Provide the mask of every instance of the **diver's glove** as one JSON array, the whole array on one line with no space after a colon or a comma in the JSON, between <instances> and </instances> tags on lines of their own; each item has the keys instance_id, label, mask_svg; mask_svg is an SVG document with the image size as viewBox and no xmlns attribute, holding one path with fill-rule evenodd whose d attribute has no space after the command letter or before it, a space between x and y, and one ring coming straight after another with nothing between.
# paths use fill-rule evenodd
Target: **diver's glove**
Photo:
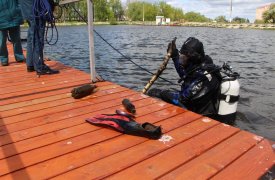
<instances>
[{"instance_id":1,"label":"diver's glove","mask_svg":"<svg viewBox=\"0 0 275 180\"><path fill-rule=\"evenodd\" d=\"M146 137L152 139L158 139L162 136L161 128L160 126L156 126L152 124L147 122L141 124L137 123L133 118L135 117L132 115L119 110L116 110L116 114L105 114L97 115L97 116L86 119L87 122L93 124L93 125L110 127L122 133L138 136Z\"/></svg>"},{"instance_id":2,"label":"diver's glove","mask_svg":"<svg viewBox=\"0 0 275 180\"><path fill-rule=\"evenodd\" d=\"M167 52L168 54L170 47L171 49L171 58L173 59L178 57L179 56L179 52L178 49L177 49L175 44L169 43L168 45Z\"/></svg>"}]
</instances>

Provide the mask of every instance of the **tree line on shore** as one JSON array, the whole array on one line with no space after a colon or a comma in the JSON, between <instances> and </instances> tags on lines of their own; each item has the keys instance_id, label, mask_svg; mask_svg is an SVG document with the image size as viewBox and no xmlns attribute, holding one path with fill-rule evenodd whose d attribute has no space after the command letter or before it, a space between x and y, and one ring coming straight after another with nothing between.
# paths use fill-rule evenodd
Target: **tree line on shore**
<instances>
[{"instance_id":1,"label":"tree line on shore","mask_svg":"<svg viewBox=\"0 0 275 180\"><path fill-rule=\"evenodd\" d=\"M197 12L190 12L184 13L181 8L176 8L168 4L164 1L153 3L144 2L136 1L138 2L127 3L125 7L122 5L121 0L93 0L94 10L94 22L104 22L129 21L155 21L157 16L164 16L165 18L169 18L173 22L208 22L229 23L225 16L219 16L214 19L208 18L201 14ZM58 6L55 11L58 15L57 21L61 22L68 21L83 21L83 19L87 19L87 4L85 0L82 0L76 3L75 3ZM263 14L263 23L275 23L275 3ZM244 18L236 17L232 19L232 23L249 23L249 20ZM82 17L79 16L80 13Z\"/></svg>"}]
</instances>

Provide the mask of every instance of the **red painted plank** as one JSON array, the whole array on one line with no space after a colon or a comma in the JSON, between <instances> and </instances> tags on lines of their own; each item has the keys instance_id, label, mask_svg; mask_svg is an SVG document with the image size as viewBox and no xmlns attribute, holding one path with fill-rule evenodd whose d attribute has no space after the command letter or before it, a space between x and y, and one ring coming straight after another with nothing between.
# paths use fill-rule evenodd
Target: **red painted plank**
<instances>
[{"instance_id":1,"label":"red painted plank","mask_svg":"<svg viewBox=\"0 0 275 180\"><path fill-rule=\"evenodd\" d=\"M275 163L274 143L262 138L238 129L205 118L191 112L186 112L182 109L108 82L96 83L100 86L98 91L89 96L79 100L75 100L70 97L70 89L90 82L90 77L86 73L72 68L55 61L45 62L53 68L62 70L59 74L37 78L35 73L26 73L26 64L16 63L13 55L11 45L9 45L10 57L10 66L0 68L0 179L46 179L50 178L61 179L91 179L98 178L121 179L226 179L258 179L270 169ZM174 138L169 142L164 143L157 140L149 140L145 138L125 135L112 130L91 125L83 121L88 117L106 113L111 114L117 109L125 110L121 103L123 98L130 98L137 107L137 121L155 123L163 127L163 131Z\"/></svg>"},{"instance_id":2,"label":"red painted plank","mask_svg":"<svg viewBox=\"0 0 275 180\"><path fill-rule=\"evenodd\" d=\"M45 102L39 103L32 105L25 106L11 109L12 110L7 110L3 111L0 113L3 118L6 117L13 116L26 113L32 112L43 109L56 107L57 109L58 107L58 106L71 103L82 101L86 101L88 97L92 97L93 95L92 93L91 95L86 97L85 99L79 100L74 99L71 95L71 93L65 93L67 94L63 94L63 96L59 96L55 99L52 101L49 100ZM116 86L118 90L117 91L122 90L128 90L125 88L121 88L123 87ZM111 91L109 90L105 90L103 89L99 92L106 92ZM110 88L112 93L115 91L112 86ZM95 95L95 96L99 93L94 93ZM111 94L110 92L109 94Z\"/></svg>"},{"instance_id":3,"label":"red painted plank","mask_svg":"<svg viewBox=\"0 0 275 180\"><path fill-rule=\"evenodd\" d=\"M174 123L168 123L174 127L172 131L166 133L173 138L170 142L163 143L163 142L156 140L146 141L137 145L124 150L125 151L120 151L109 156L106 156L103 158L94 162L79 168L60 175L57 179L100 179L106 176L122 170L126 167L134 164L144 160L165 150L198 134L216 125L218 123L215 121L211 121L213 122L208 123L204 126L202 126L202 122L204 124L200 119L184 126L178 126L180 122L178 118ZM169 129L165 124L165 122L170 121L175 119L170 119L160 124ZM109 145L105 149L113 147ZM120 147L123 145L119 143ZM123 146L127 146L127 142L126 144Z\"/></svg>"},{"instance_id":4,"label":"red painted plank","mask_svg":"<svg viewBox=\"0 0 275 180\"><path fill-rule=\"evenodd\" d=\"M20 76L20 80L19 82L17 76L12 77L11 78L9 74L4 76L8 76L6 77L5 78L2 74L1 76L4 78L0 79L1 85L1 86L6 87L10 87L14 84L15 85L21 85L25 84L29 85L32 83L40 82L42 81L49 82L55 79L56 78L60 78L73 77L71 74L74 72L82 76L85 76L89 77L88 75L83 72L72 69L66 68L68 69L62 69L59 74L49 75L48 76L48 77L43 76L37 77L35 72L19 75L21 74L17 75ZM6 86L3 85L5 82Z\"/></svg>"},{"instance_id":5,"label":"red painted plank","mask_svg":"<svg viewBox=\"0 0 275 180\"><path fill-rule=\"evenodd\" d=\"M121 135L116 138L113 138L96 145L88 147L72 153L35 165L25 169L30 174L31 178L37 179L44 178L49 178L77 168L78 167L86 164L92 161L96 161L97 160L113 154L120 151L149 140L145 138L126 135ZM189 112L182 114L180 114L181 118L170 118L164 121L154 117L157 112L153 114L149 114L146 116L138 118L137 121L146 119L150 119L152 123L160 121L157 125L161 125L164 129L164 133L172 130L178 128L178 125L175 123L170 123L170 121L176 119L179 123L184 124L190 122L199 116ZM24 174L24 170L18 171L8 176L13 177L22 177ZM188 121L183 122L181 117L190 117ZM162 118L164 118L170 115L168 113L164 113ZM38 169L40 173L35 173ZM183 110L178 108L179 112ZM174 106L173 109L171 107L170 109L175 110Z\"/></svg>"},{"instance_id":6,"label":"red painted plank","mask_svg":"<svg viewBox=\"0 0 275 180\"><path fill-rule=\"evenodd\" d=\"M55 119L51 119L48 117L55 113L62 112L63 118L67 118L72 116L81 114L85 113L81 107L88 107L88 109L90 109L94 111L107 108L113 106L115 105L113 104L121 104L121 99L119 99L119 95L114 96L116 97L110 96L107 97L113 99L113 103L112 104L106 100L104 101L103 102L101 97L98 97L80 101L76 101L76 102L58 106L58 108L54 107L44 109L35 111L36 112L25 113L23 116L19 114L19 115L9 117L5 118L2 118L2 123L6 121L5 126L1 126L0 129L0 135L1 135L13 132L43 124L52 122L52 121L56 120L56 115L51 117ZM136 94L136 92L127 90L129 91L125 91L123 95L132 95ZM36 118L36 120L33 119Z\"/></svg>"},{"instance_id":7,"label":"red painted plank","mask_svg":"<svg viewBox=\"0 0 275 180\"><path fill-rule=\"evenodd\" d=\"M81 81L75 82L68 84L68 87L64 87L59 89L57 89L53 91L49 91L41 93L32 94L24 96L21 96L13 98L12 97L8 99L3 100L3 98L0 102L0 106L8 105L20 102L22 102L30 100L34 100L39 98L46 97L59 94L71 92L72 88L84 85L85 84L90 83L90 80L85 80ZM95 84L98 86L103 86L108 84L112 84L109 82L99 82Z\"/></svg>"},{"instance_id":8,"label":"red painted plank","mask_svg":"<svg viewBox=\"0 0 275 180\"><path fill-rule=\"evenodd\" d=\"M184 163L189 163L190 160L199 156L209 149L215 146L226 139L231 136L235 133L239 131L238 129L228 126L224 126L223 124L219 124L219 125L212 128L182 143L180 143L172 147L165 151L160 153L155 156L149 158L149 159L142 161L135 165L127 169L127 167L118 173L111 176L110 179L124 179L128 176L132 176L131 180L132 179L138 179L142 178L149 179L153 179L158 178L163 175L179 166ZM196 172L193 174L197 175L200 174Z\"/></svg>"},{"instance_id":9,"label":"red painted plank","mask_svg":"<svg viewBox=\"0 0 275 180\"><path fill-rule=\"evenodd\" d=\"M23 71L26 74L30 74L30 73L26 73L26 71L27 72L26 65L25 63L10 63L10 65L8 66L1 67L0 75L3 74L12 74L16 72L22 73ZM61 62L53 61L46 61L45 63L50 66L57 68L63 67L70 68L72 67L70 67L65 65L60 63ZM11 58L9 61L11 62L16 60L13 59L12 61Z\"/></svg>"},{"instance_id":10,"label":"red painted plank","mask_svg":"<svg viewBox=\"0 0 275 180\"><path fill-rule=\"evenodd\" d=\"M24 152L40 147L69 138L90 132L94 129L100 129L98 128L91 128L90 124L84 122L83 119L101 113L99 112L95 112L93 113L84 115L73 118L66 119L66 121L76 121L79 123L74 126L72 125L67 128L64 127L65 122L63 122L63 129L59 130L57 129L53 130L49 133L45 130L49 128L44 127L43 130L44 133L48 133L35 137L31 138L1 147L0 152L0 159L1 159ZM141 120L138 116L136 119L138 121L142 121L142 119L152 119L161 120L174 116L185 110L180 109L175 110L175 107L169 108L154 113L154 112L144 116L143 115ZM114 113L115 110L120 108L118 107L111 108L107 111L103 111L109 113ZM140 109L144 105L139 102L134 101L136 105L136 107ZM181 117L185 117L192 113L187 113L187 115Z\"/></svg>"},{"instance_id":11,"label":"red painted plank","mask_svg":"<svg viewBox=\"0 0 275 180\"><path fill-rule=\"evenodd\" d=\"M82 148L96 144L107 139L112 135L119 135L121 134L112 130L104 129L100 129L100 130L72 138L68 140L63 141L30 151L23 153L19 155L13 156L0 161L0 176L20 169L24 167L27 167L46 160L57 157L70 152L78 150ZM166 108L172 105L165 104L161 103L157 103L152 107L148 106L142 110L142 114L146 114L152 112L152 110L158 110ZM145 99L145 103L149 100Z\"/></svg>"},{"instance_id":12,"label":"red painted plank","mask_svg":"<svg viewBox=\"0 0 275 180\"><path fill-rule=\"evenodd\" d=\"M57 79L50 81L46 82L44 81L37 84L32 84L28 86L26 85L19 86L16 88L13 87L1 88L0 93L1 97L3 95L1 94L7 95L11 93L13 93L17 92L20 94L22 94L22 92L26 93L27 91L31 92L34 90L39 89L42 91L48 87L54 88L52 87L62 85L77 81L82 80L87 80L90 78L86 76L82 76L78 75L77 77Z\"/></svg>"},{"instance_id":13,"label":"red painted plank","mask_svg":"<svg viewBox=\"0 0 275 180\"><path fill-rule=\"evenodd\" d=\"M22 80L26 82L27 82L28 79L39 80L37 79L42 79L47 80L49 77L49 79L53 79L52 76L40 76L40 78L37 77L35 72L27 72L27 71L24 67L24 71L22 68L19 68L17 69L13 67L9 67L12 68L14 70L16 71L15 72L11 72L3 73L0 74L0 82L4 82L11 81L16 80L16 75L19 75ZM53 67L52 65L51 68L59 69L58 70L62 73L56 74L54 75L62 77L64 73L65 74L74 71L80 74L86 75L89 76L89 75L82 71L74 69L74 68L67 66L64 65L56 62L57 65ZM15 82L17 81L13 81Z\"/></svg>"},{"instance_id":14,"label":"red painted plank","mask_svg":"<svg viewBox=\"0 0 275 180\"><path fill-rule=\"evenodd\" d=\"M271 167L275 165L275 144L271 143L271 142L265 139L261 141L261 142L251 149L245 154L236 160L222 171L212 178L216 180L223 179L227 180L238 179L258 179L268 171ZM261 140L262 138L258 136L255 135L253 136L255 140Z\"/></svg>"},{"instance_id":15,"label":"red painted plank","mask_svg":"<svg viewBox=\"0 0 275 180\"><path fill-rule=\"evenodd\" d=\"M94 109L96 108L91 108L88 106L82 108L70 110L70 114L66 111L49 115L45 117L42 117L36 118L27 123L24 124L24 130L19 131L0 136L0 145L4 145L13 142L21 141L21 140L29 138L40 135L44 133L51 132L52 130L56 130L72 126L78 124L78 122L73 119L67 120L69 118L73 118L77 116L83 115L95 115L95 113L91 114L89 114L90 112L105 113L107 107L109 109L108 110L118 106L121 107L121 102L118 103L112 104L111 104L107 106L102 106L101 110L100 108ZM130 93L130 97L124 94L121 94L121 98L122 98L126 97L134 101L138 99L142 99L147 97L134 96ZM149 105L152 103L157 102L152 100L146 103ZM114 109L108 113L114 113ZM135 104L141 102L137 101L139 102L135 102ZM47 121L44 120L46 119Z\"/></svg>"},{"instance_id":16,"label":"red painted plank","mask_svg":"<svg viewBox=\"0 0 275 180\"><path fill-rule=\"evenodd\" d=\"M81 84L77 81L71 81L74 83L69 82L62 84L50 86L45 87L41 87L29 90L19 91L21 92L15 92L4 94L2 94L0 99L1 101L4 100L12 98L15 98L25 96L33 95L39 93L45 93L49 91L54 91L69 87L72 87L72 84ZM81 79L86 83L90 83L90 79L88 78L84 78L86 79Z\"/></svg>"},{"instance_id":17,"label":"red painted plank","mask_svg":"<svg viewBox=\"0 0 275 180\"><path fill-rule=\"evenodd\" d=\"M3 89L5 89L9 91L14 89L11 89L15 86L21 88L19 89L23 89L25 87L32 87L50 83L57 81L66 81L72 79L76 79L80 77L85 78L89 78L89 76L88 75L78 71L72 70L68 71L62 71L61 73L53 75L46 79L41 77L41 78L34 77L27 79L20 78L20 80L16 77L11 80L4 79L6 80L4 81L0 81L1 93L3 92ZM74 76L69 75L74 72Z\"/></svg>"},{"instance_id":18,"label":"red painted plank","mask_svg":"<svg viewBox=\"0 0 275 180\"><path fill-rule=\"evenodd\" d=\"M12 79L16 78L16 74L25 79L33 76L34 78L36 75L37 74L33 71L34 72L27 72L27 69L25 64L20 65L22 66L9 66L5 68L2 69L0 75L0 81L12 80ZM64 65L57 62L56 61L54 65L48 65L52 68L60 70L62 72L69 70L72 70L77 71L71 67L67 66ZM84 72L83 74L85 74Z\"/></svg>"},{"instance_id":19,"label":"red painted plank","mask_svg":"<svg viewBox=\"0 0 275 180\"><path fill-rule=\"evenodd\" d=\"M10 104L8 104L0 106L0 112L2 111L6 111L13 110L19 108L30 106L34 106L34 105L43 103L48 102L54 101L56 100L68 98L72 98L71 93L72 88L68 89L67 90L65 93L59 93L61 94L50 96L49 94L47 97L32 99L33 100L28 100L21 102ZM114 91L118 90L121 88L117 88L121 86L112 84L111 85L107 85L96 88L101 90L103 90L101 91L108 89L114 89Z\"/></svg>"},{"instance_id":20,"label":"red painted plank","mask_svg":"<svg viewBox=\"0 0 275 180\"><path fill-rule=\"evenodd\" d=\"M108 107L108 109L105 109L93 111L93 109L89 108L83 111L80 115L72 113L72 115L67 113L68 112L62 113L65 115L63 115L59 113L53 115L52 117L57 117L53 119L52 120L52 121L48 123L44 123L42 122L38 127L37 125L34 127L12 133L6 135L0 136L0 145L4 145L9 144L13 142L18 142L27 139L45 134L50 132L54 132L59 130L78 125L84 123L83 119L88 118L86 117L94 116L97 114L109 113L110 114L114 113L116 109L120 109L121 105L116 104L116 105ZM134 101L137 96L132 96L131 98L126 96L128 98L135 103L136 106L139 107L139 105L145 106L142 101ZM157 102L152 100L149 102L147 102L147 105L152 105L150 104ZM78 120L81 119L81 121Z\"/></svg>"},{"instance_id":21,"label":"red painted plank","mask_svg":"<svg viewBox=\"0 0 275 180\"><path fill-rule=\"evenodd\" d=\"M188 178L195 179L207 179L223 169L229 164L248 151L252 147L259 142L258 140L253 138L254 136L253 134L243 131L230 138L224 141L195 159L179 167L178 168L162 177L161 179L171 179L175 178L182 179ZM218 133L215 135L208 138L214 138L220 135Z\"/></svg>"},{"instance_id":22,"label":"red painted plank","mask_svg":"<svg viewBox=\"0 0 275 180\"><path fill-rule=\"evenodd\" d=\"M26 66L24 65L20 65L22 66L12 66L2 67L1 71L5 70L8 71L8 72L0 74L0 81L4 81L4 82L8 80L12 80L17 77L18 74L23 80L25 80L29 78L37 78L36 73L34 72L27 72ZM69 70L73 70L73 68L69 67L57 62L54 62L54 64L49 65L50 67L61 71L61 72ZM46 77L42 77L42 76L39 78L46 79ZM15 70L15 72L9 71L12 70L10 69ZM74 69L74 71L78 71L76 70ZM83 74L85 74L84 71ZM49 64L48 62L47 64Z\"/></svg>"}]
</instances>

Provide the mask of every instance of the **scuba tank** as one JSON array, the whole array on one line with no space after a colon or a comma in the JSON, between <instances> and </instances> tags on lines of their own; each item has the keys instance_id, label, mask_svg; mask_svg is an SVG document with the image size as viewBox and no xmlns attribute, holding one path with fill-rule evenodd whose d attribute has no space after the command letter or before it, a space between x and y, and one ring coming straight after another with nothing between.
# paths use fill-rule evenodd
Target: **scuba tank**
<instances>
[{"instance_id":1,"label":"scuba tank","mask_svg":"<svg viewBox=\"0 0 275 180\"><path fill-rule=\"evenodd\" d=\"M235 72L232 72L232 68L227 64L225 62L222 68L223 70L219 71L224 74L226 75L222 78L222 81L220 87L220 93L218 97L218 119L225 123L229 124L233 124L235 120L236 116L238 102L239 98L240 84L238 80L239 76L239 74Z\"/></svg>"}]
</instances>

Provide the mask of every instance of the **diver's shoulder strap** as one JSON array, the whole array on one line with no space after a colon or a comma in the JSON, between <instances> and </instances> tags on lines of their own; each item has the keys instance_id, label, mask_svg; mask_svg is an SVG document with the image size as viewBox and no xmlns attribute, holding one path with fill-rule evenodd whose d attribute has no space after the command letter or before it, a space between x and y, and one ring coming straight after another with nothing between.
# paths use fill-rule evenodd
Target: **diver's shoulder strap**
<instances>
[{"instance_id":1,"label":"diver's shoulder strap","mask_svg":"<svg viewBox=\"0 0 275 180\"><path fill-rule=\"evenodd\" d=\"M228 95L220 94L219 97L220 100L224 100L224 101L229 103L233 103L238 101L240 96L238 95L239 96Z\"/></svg>"}]
</instances>

